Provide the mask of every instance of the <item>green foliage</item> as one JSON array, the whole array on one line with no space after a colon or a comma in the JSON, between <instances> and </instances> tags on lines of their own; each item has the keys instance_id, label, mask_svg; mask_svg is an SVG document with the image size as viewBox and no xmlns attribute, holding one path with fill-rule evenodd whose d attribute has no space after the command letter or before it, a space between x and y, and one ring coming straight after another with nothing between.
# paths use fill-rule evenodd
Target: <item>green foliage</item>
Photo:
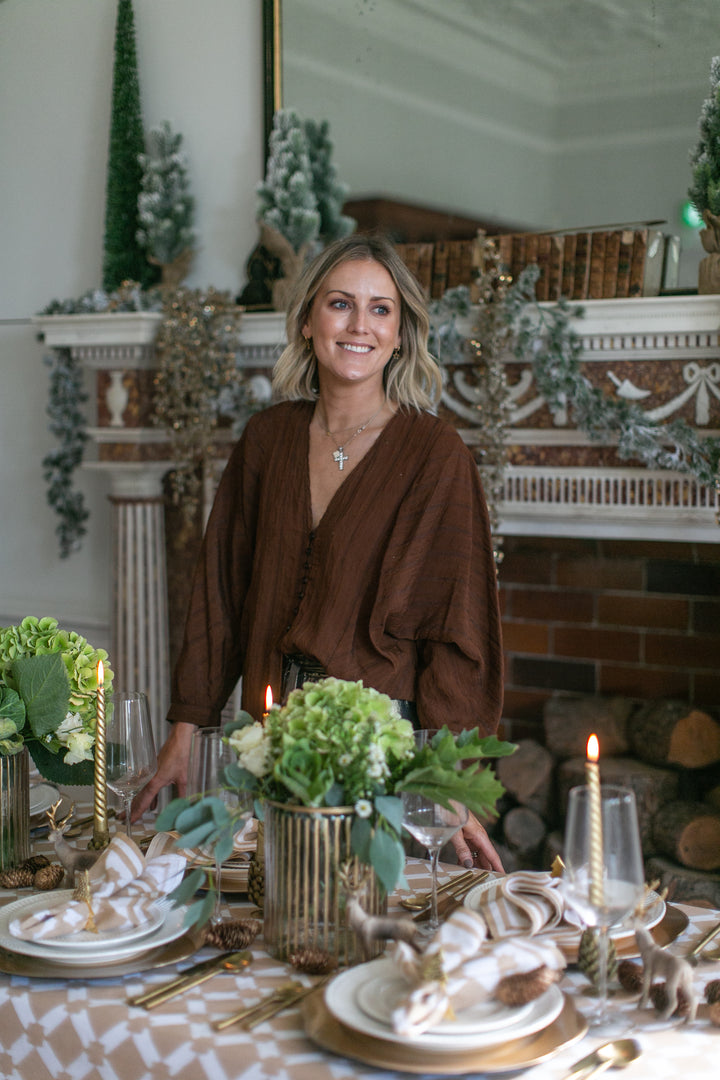
<instances>
[{"instance_id":1,"label":"green foliage","mask_svg":"<svg viewBox=\"0 0 720 1080\"><path fill-rule=\"evenodd\" d=\"M169 122L165 121L161 126L151 129L148 135L147 153L140 155L139 160L142 171L142 189L138 201L138 214L140 226L137 232L137 240L152 260L160 264L168 264L193 247L196 238L193 227L194 201L189 192L186 157L181 151L182 135L173 133Z\"/></svg>"},{"instance_id":2,"label":"green foliage","mask_svg":"<svg viewBox=\"0 0 720 1080\"><path fill-rule=\"evenodd\" d=\"M47 486L47 500L60 519L55 530L58 539L60 556L65 558L80 547L81 540L87 531L85 523L89 516L83 493L74 489L73 482L74 472L82 462L85 446L88 439L87 424L82 406L88 396L82 388L82 367L69 348L56 348L51 356L45 357L45 362L50 368L49 398L47 412L50 419L50 431L59 442L59 446L47 453L43 459L43 473Z\"/></svg>"},{"instance_id":3,"label":"green foliage","mask_svg":"<svg viewBox=\"0 0 720 1080\"><path fill-rule=\"evenodd\" d=\"M304 126L307 141L313 188L320 216L319 235L320 242L325 246L352 233L358 223L352 218L341 213L349 191L349 186L337 180L337 171L332 161L333 145L329 136L329 124L326 120L318 123L306 119Z\"/></svg>"},{"instance_id":4,"label":"green foliage","mask_svg":"<svg viewBox=\"0 0 720 1080\"><path fill-rule=\"evenodd\" d=\"M691 155L692 183L687 193L701 215L707 210L715 215L720 215L720 56L716 56L711 59L710 72L710 94L703 104L699 121L699 139L697 145Z\"/></svg>"},{"instance_id":5,"label":"green foliage","mask_svg":"<svg viewBox=\"0 0 720 1080\"><path fill-rule=\"evenodd\" d=\"M140 281L146 287L158 279L158 271L149 265L137 241L138 223L138 198L141 192L142 174L139 156L144 150L144 146L132 0L118 0L115 40L110 137L107 178L103 272L103 286L108 292L129 279Z\"/></svg>"},{"instance_id":6,"label":"green foliage","mask_svg":"<svg viewBox=\"0 0 720 1080\"><path fill-rule=\"evenodd\" d=\"M298 114L291 109L276 112L269 141L269 153L265 179L256 187L259 202L258 219L283 235L297 253L305 244L313 244L318 238L321 220L317 199L314 190L307 138Z\"/></svg>"},{"instance_id":7,"label":"green foliage","mask_svg":"<svg viewBox=\"0 0 720 1080\"><path fill-rule=\"evenodd\" d=\"M65 784L92 784L94 772L92 749L96 718L97 665L99 660L107 661L107 652L93 648L80 634L60 629L55 618L27 616L20 624L0 628L0 754L16 752L26 744L41 774L50 781ZM104 685L109 692L112 688L113 672L105 665Z\"/></svg>"}]
</instances>

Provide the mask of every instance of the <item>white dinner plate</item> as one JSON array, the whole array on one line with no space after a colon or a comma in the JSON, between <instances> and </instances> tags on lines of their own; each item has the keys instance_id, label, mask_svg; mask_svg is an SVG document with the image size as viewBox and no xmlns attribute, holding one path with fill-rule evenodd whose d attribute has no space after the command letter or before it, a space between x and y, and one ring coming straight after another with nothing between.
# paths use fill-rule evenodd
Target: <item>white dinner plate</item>
<instances>
[{"instance_id":1,"label":"white dinner plate","mask_svg":"<svg viewBox=\"0 0 720 1080\"><path fill-rule=\"evenodd\" d=\"M47 811L56 802L60 799L60 794L57 788L50 784L45 782L34 784L30 788L29 808L30 816L35 817Z\"/></svg>"},{"instance_id":2,"label":"white dinner plate","mask_svg":"<svg viewBox=\"0 0 720 1080\"><path fill-rule=\"evenodd\" d=\"M542 995L530 1004L530 1008L518 1007L518 1021L473 1034L461 1034L438 1025L432 1032L425 1032L412 1041L430 1054L447 1053L449 1049L471 1049L494 1045L501 1041L525 1037L553 1022L563 1008L563 996L557 985L553 985ZM367 1035L393 1042L408 1043L408 1037L395 1032L388 1022L383 1022L368 1015L358 1001L364 984L379 978L390 982L397 977L397 968L390 958L381 958L352 968L341 973L325 987L325 1001L330 1012L346 1026Z\"/></svg>"},{"instance_id":3,"label":"white dinner plate","mask_svg":"<svg viewBox=\"0 0 720 1080\"><path fill-rule=\"evenodd\" d=\"M71 937L64 938L64 942L51 945L46 942L32 942L15 937L9 933L9 924L16 917L28 914L41 902L47 905L48 897L34 895L16 901L0 909L0 946L12 952L66 965L89 966L124 960L173 941L185 932L184 919L187 910L185 906L175 908L167 901L159 901L157 906L161 917L160 924L149 932L127 940L117 940L113 942L99 942L95 948L71 943Z\"/></svg>"},{"instance_id":4,"label":"white dinner plate","mask_svg":"<svg viewBox=\"0 0 720 1080\"><path fill-rule=\"evenodd\" d=\"M460 1011L453 1019L447 1019L427 1030L432 1034L449 1035L453 1034L478 1035L517 1023L531 1009L531 1003L517 1007L510 1007L493 998L473 1005ZM367 1015L385 1024L399 1003L408 993L408 983L394 968L394 973L384 971L362 983L356 993L356 1001Z\"/></svg>"},{"instance_id":5,"label":"white dinner plate","mask_svg":"<svg viewBox=\"0 0 720 1080\"><path fill-rule=\"evenodd\" d=\"M664 901L656 892L649 891L642 914L641 925L649 930L661 921L665 914L666 906ZM463 905L482 917L484 907L483 898L486 892L496 884L496 879L488 879L471 888L464 898ZM568 921L564 921L558 926L542 932L542 936L552 937L554 930L562 937L563 944L568 946L575 927L574 913L568 912ZM619 926L610 929L610 936L616 940L634 934L631 916L628 920ZM579 944L582 929L578 920L577 927L577 940L574 944Z\"/></svg>"}]
</instances>

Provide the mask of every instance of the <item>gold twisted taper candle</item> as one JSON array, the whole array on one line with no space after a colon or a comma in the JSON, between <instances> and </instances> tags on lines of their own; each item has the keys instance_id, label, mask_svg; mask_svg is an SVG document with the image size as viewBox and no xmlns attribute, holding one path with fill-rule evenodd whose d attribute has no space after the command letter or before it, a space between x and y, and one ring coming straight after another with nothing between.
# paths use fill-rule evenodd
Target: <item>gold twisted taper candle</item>
<instances>
[{"instance_id":1,"label":"gold twisted taper candle","mask_svg":"<svg viewBox=\"0 0 720 1080\"><path fill-rule=\"evenodd\" d=\"M105 848L109 842L109 835L107 809L107 778L105 703L104 678L104 669L102 661L98 661L97 673L96 725L94 751L94 810L93 835L88 847L98 850Z\"/></svg>"},{"instance_id":2,"label":"gold twisted taper candle","mask_svg":"<svg viewBox=\"0 0 720 1080\"><path fill-rule=\"evenodd\" d=\"M590 829L590 902L596 908L601 908L604 903L603 870L603 839L601 794L599 764L599 743L596 735L592 734L588 740L587 748L586 777L589 795Z\"/></svg>"}]
</instances>

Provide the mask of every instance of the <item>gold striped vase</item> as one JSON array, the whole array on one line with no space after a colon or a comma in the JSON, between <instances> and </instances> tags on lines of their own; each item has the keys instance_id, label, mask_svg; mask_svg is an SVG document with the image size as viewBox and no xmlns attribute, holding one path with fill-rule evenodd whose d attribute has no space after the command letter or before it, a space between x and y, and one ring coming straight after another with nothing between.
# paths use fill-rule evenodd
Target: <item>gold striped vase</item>
<instances>
[{"instance_id":1,"label":"gold striped vase","mask_svg":"<svg viewBox=\"0 0 720 1080\"><path fill-rule=\"evenodd\" d=\"M25 746L19 753L8 756L0 755L0 871L17 866L30 856L29 835L29 754Z\"/></svg>"},{"instance_id":2,"label":"gold striped vase","mask_svg":"<svg viewBox=\"0 0 720 1080\"><path fill-rule=\"evenodd\" d=\"M266 948L273 957L284 960L300 950L313 949L326 953L342 965L354 963L365 958L355 934L346 924L346 893L340 882L340 870L356 858L351 854L350 836L355 813L352 807L326 808L307 808L268 801L264 803L265 861L264 938ZM361 900L363 908L370 914L384 914L388 899L368 867L369 880ZM377 953L382 952L385 943L378 943Z\"/></svg>"}]
</instances>

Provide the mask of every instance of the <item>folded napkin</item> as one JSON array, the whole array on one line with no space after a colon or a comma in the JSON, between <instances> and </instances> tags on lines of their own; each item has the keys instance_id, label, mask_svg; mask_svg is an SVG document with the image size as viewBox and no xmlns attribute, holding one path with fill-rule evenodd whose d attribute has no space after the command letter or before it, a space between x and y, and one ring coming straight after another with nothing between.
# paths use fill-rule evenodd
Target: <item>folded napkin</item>
<instances>
[{"instance_id":1,"label":"folded napkin","mask_svg":"<svg viewBox=\"0 0 720 1080\"><path fill-rule=\"evenodd\" d=\"M559 886L560 879L552 877L551 873L518 871L496 879L479 897L481 913L486 922L491 938L498 939L518 934L534 935L554 929L562 923L564 912L564 899Z\"/></svg>"},{"instance_id":2,"label":"folded napkin","mask_svg":"<svg viewBox=\"0 0 720 1080\"><path fill-rule=\"evenodd\" d=\"M152 839L147 850L147 856L151 857L168 852L178 853L189 862L208 862L208 852L200 848L190 849L177 847L177 841L180 837L179 832L158 832ZM251 854L256 851L258 822L253 817L244 821L242 827L234 836L232 858L241 862L243 854L249 859Z\"/></svg>"},{"instance_id":3,"label":"folded napkin","mask_svg":"<svg viewBox=\"0 0 720 1080\"><path fill-rule=\"evenodd\" d=\"M453 913L439 929L423 953L419 955L406 943L398 942L393 955L394 963L408 984L408 993L392 1012L392 1027L401 1035L414 1039L447 1017L452 1018L462 1010L491 999L500 980L506 976L526 973L544 965L558 973L566 967L565 958L551 941L541 942L527 938L506 938L497 942L486 942L487 930L481 917L465 908Z\"/></svg>"},{"instance_id":4,"label":"folded napkin","mask_svg":"<svg viewBox=\"0 0 720 1080\"><path fill-rule=\"evenodd\" d=\"M41 941L80 932L87 929L91 910L95 929L99 932L121 931L140 925L148 920L152 905L172 891L181 881L186 868L186 860L178 854L168 853L147 859L131 839L123 835L116 835L88 872L90 900L72 898L43 907L30 915L12 920L8 929L13 936L26 940Z\"/></svg>"}]
</instances>

